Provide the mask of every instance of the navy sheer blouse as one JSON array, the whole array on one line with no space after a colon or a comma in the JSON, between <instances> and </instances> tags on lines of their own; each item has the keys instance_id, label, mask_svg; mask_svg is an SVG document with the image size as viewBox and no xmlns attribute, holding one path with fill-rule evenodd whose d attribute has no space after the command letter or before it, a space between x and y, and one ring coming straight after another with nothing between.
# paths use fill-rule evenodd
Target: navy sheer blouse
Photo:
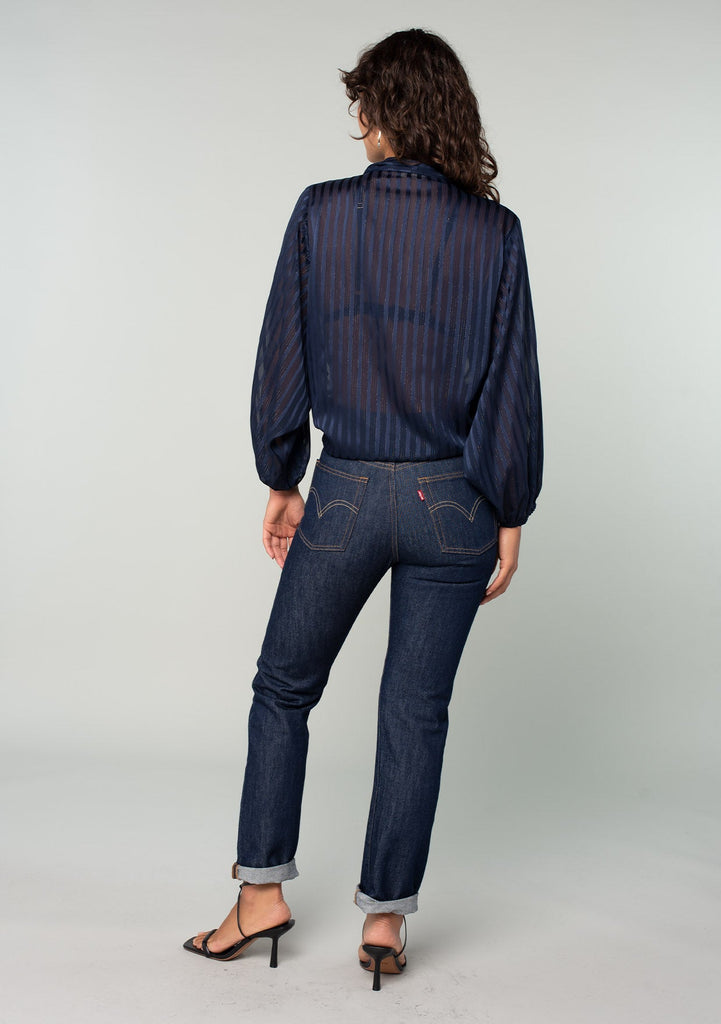
<instances>
[{"instance_id":1,"label":"navy sheer blouse","mask_svg":"<svg viewBox=\"0 0 721 1024\"><path fill-rule=\"evenodd\" d=\"M251 396L251 431L259 479L274 489L290 489L304 477L310 455L310 412L329 453L340 458L391 461L424 460L463 455L465 475L494 506L500 526L521 526L535 509L542 482L543 448L541 397L533 309L520 220L508 207L464 191L431 165L390 157L367 166L363 174L309 185L300 195L287 224L262 323Z\"/></svg>"}]
</instances>

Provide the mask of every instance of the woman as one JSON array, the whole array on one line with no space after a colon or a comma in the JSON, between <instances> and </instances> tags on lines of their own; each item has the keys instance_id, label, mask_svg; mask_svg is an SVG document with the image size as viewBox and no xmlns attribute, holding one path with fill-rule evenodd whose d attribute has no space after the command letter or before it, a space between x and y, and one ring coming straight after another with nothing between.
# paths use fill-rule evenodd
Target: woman
<instances>
[{"instance_id":1,"label":"woman","mask_svg":"<svg viewBox=\"0 0 721 1024\"><path fill-rule=\"evenodd\" d=\"M519 217L502 205L491 181L497 174L466 73L452 48L436 34L417 29L393 33L363 53L355 70L341 73L370 162L361 175L312 184L301 193L287 225L262 325L252 393L252 432L258 475L271 488L263 529L264 548L283 570L254 679L234 876L242 884L237 903L220 927L190 938L184 948L217 959L233 959L260 936L272 939L271 967L276 965L278 940L294 923L281 884L299 875L295 863L308 739L307 717L321 696L332 664L365 601L388 569L392 572L389 644L380 687L375 775L360 876L353 901L366 914L358 959L380 988L380 973L399 973L407 962L399 934L406 915L416 911L438 796L450 697L458 663L477 609L505 592L518 565L521 528L535 508L541 485L543 455L540 387L531 297ZM309 461L309 410L323 433L323 451L312 475L307 508L297 488Z\"/></svg>"}]
</instances>

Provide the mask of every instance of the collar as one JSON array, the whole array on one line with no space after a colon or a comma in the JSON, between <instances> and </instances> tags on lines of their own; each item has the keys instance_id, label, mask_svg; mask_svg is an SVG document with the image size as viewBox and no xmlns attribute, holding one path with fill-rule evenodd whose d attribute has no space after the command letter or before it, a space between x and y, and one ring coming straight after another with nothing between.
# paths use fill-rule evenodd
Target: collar
<instances>
[{"instance_id":1,"label":"collar","mask_svg":"<svg viewBox=\"0 0 721 1024\"><path fill-rule=\"evenodd\" d=\"M408 158L387 157L381 161L372 162L368 164L363 173L363 178L377 171L385 171L417 174L441 180L447 181L446 176L438 169L428 164Z\"/></svg>"}]
</instances>

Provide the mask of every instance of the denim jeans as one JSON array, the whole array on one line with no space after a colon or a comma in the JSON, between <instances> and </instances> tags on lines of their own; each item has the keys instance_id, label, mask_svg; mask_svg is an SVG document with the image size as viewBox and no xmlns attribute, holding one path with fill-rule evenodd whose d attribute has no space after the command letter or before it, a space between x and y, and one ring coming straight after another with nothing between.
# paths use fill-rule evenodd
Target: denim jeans
<instances>
[{"instance_id":1,"label":"denim jeans","mask_svg":"<svg viewBox=\"0 0 721 1024\"><path fill-rule=\"evenodd\" d=\"M240 808L235 878L254 883L289 880L299 874L295 863L308 744L308 714L321 698L334 660L366 600L387 571L391 570L390 629L379 694L375 772L360 877L353 902L364 912L414 913L426 864L437 803L453 682L467 636L497 561L498 523L494 508L464 477L462 456L426 462L369 462L336 458L323 451L314 471L304 514L282 570L258 664L248 722L248 750Z\"/></svg>"}]
</instances>

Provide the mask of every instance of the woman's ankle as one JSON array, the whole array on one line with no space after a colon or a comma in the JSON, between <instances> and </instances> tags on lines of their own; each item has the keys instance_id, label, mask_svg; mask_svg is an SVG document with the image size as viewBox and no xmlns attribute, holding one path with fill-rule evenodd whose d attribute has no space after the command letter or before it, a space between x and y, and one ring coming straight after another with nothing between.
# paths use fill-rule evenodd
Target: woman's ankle
<instances>
[{"instance_id":1,"label":"woman's ankle","mask_svg":"<svg viewBox=\"0 0 721 1024\"><path fill-rule=\"evenodd\" d=\"M371 937L370 941L374 941L384 944L389 941L394 943L399 940L403 916L390 912L383 913L367 914L362 928L363 941L369 941L369 936Z\"/></svg>"},{"instance_id":2,"label":"woman's ankle","mask_svg":"<svg viewBox=\"0 0 721 1024\"><path fill-rule=\"evenodd\" d=\"M244 883L242 889L242 899L248 903L267 903L284 902L282 887L282 883Z\"/></svg>"},{"instance_id":3,"label":"woman's ankle","mask_svg":"<svg viewBox=\"0 0 721 1024\"><path fill-rule=\"evenodd\" d=\"M393 927L402 925L403 915L393 912L382 912L378 913L366 913L366 923L369 925L379 923L385 924Z\"/></svg>"}]
</instances>

